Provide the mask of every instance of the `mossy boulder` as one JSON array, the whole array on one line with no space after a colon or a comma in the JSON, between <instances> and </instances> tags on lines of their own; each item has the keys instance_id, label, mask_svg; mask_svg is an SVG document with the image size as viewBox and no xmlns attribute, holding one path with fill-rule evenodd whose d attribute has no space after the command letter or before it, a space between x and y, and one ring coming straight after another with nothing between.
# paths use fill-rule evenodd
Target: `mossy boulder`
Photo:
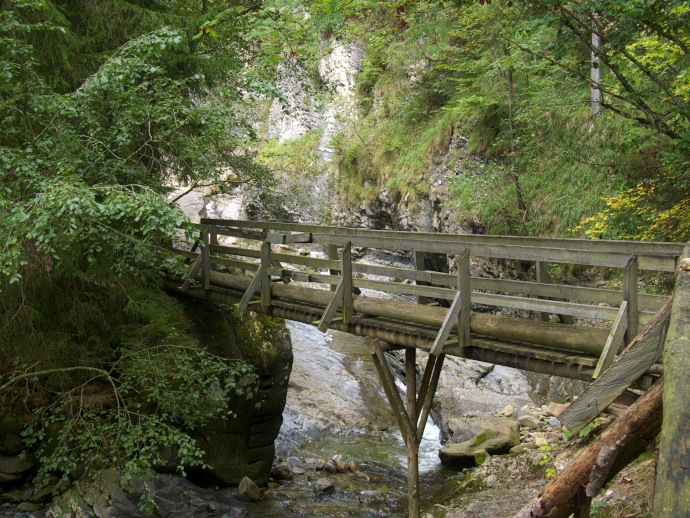
<instances>
[{"instance_id":1,"label":"mossy boulder","mask_svg":"<svg viewBox=\"0 0 690 518\"><path fill-rule=\"evenodd\" d=\"M443 465L456 468L473 467L478 465L489 455L497 455L509 453L511 448L520 444L519 426L517 422L510 419L493 419L485 422L485 428L474 435L472 439L461 443L457 443L444 446L439 452L439 456Z\"/></svg>"}]
</instances>

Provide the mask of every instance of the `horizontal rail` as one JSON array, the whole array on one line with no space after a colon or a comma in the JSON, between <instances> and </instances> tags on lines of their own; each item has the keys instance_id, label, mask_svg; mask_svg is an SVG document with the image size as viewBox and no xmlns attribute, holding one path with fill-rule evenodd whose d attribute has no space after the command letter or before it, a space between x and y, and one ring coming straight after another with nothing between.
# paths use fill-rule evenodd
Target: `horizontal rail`
<instances>
[{"instance_id":1,"label":"horizontal rail","mask_svg":"<svg viewBox=\"0 0 690 518\"><path fill-rule=\"evenodd\" d=\"M358 238L371 237L378 241L379 248L382 242L390 240L408 240L413 234L415 240L440 242L472 249L474 245L494 246L501 245L564 249L571 252L578 251L630 256L637 255L640 259L640 268L646 270L675 271L675 259L682 254L684 243L624 241L531 237L447 234L360 229L274 222L259 222L236 220L219 220L203 218L200 222L205 225L212 225L216 227L235 227L239 229L259 229L265 231L294 232L308 232L313 234L339 236L355 243ZM473 255L483 255L472 250ZM419 248L426 252L435 252Z\"/></svg>"},{"instance_id":2,"label":"horizontal rail","mask_svg":"<svg viewBox=\"0 0 690 518\"><path fill-rule=\"evenodd\" d=\"M498 279L470 277L470 285L472 289L472 303L486 305L604 320L615 320L618 308L572 302L572 300L620 305L623 296L621 292L611 290ZM455 290L447 288L457 286L457 276L446 274L357 263L353 263L353 272L392 276L398 274L397 278L408 280L425 280L442 286L414 285L398 282L354 278L352 283L355 287L405 295L414 295L450 301L454 300ZM341 277L318 272L306 273L272 266L268 271L271 276L290 279L302 282L312 282L337 285ZM323 269L336 268L341 264L337 261L289 254L271 253L272 261L299 264ZM210 263L255 272L259 269L260 264L210 255ZM640 323L645 324L654 314L655 307L664 302L665 297L640 294L642 306L653 309L640 312ZM245 254L255 259L259 251L232 247L210 246L210 250L230 252L234 255ZM542 297L555 297L569 300L569 302L512 296L505 293ZM194 252L174 250L186 257L195 258L200 255ZM477 290L496 291L503 293L486 293Z\"/></svg>"}]
</instances>

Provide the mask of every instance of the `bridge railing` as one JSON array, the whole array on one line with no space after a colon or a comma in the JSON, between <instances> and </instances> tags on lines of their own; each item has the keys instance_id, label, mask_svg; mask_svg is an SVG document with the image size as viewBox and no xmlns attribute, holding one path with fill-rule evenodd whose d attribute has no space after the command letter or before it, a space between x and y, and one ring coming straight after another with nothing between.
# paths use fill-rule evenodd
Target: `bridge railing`
<instances>
[{"instance_id":1,"label":"bridge railing","mask_svg":"<svg viewBox=\"0 0 690 518\"><path fill-rule=\"evenodd\" d=\"M198 259L197 268L201 270L204 288L210 288L212 265L254 272L254 280L247 289L241 303L244 310L260 292L260 304L271 306L271 279L315 282L330 285L334 293L319 322L321 329L326 329L342 306L342 320L348 324L352 317L352 288L368 289L417 297L417 301L443 300L452 302L431 351L435 354L441 353L454 327L459 328L455 342L462 346L470 341L469 308L472 303L537 312L545 323L553 315L559 315L561 321L571 323L573 317L612 321L611 330L605 333L606 340L595 346L599 358L594 377L611 362L616 352L636 334L639 324L645 324L664 303L667 297L638 292L638 270L673 271L683 248L682 244L466 235L381 231L283 223L203 219L199 227L204 245L199 253L179 252ZM556 284L548 277L548 263L571 264L617 268L623 271L623 288L619 290ZM470 276L470 257L510 259L536 262L536 282ZM412 252L418 269L368 264L351 260L351 247ZM425 253L456 255L458 272L454 274L425 270L422 265ZM323 245L328 252L328 259L307 256L271 248L276 244L288 245L301 243ZM218 244L218 235L262 242L260 250ZM364 274L385 277L397 282L363 278ZM298 270L293 266L306 267L309 271Z\"/></svg>"}]
</instances>

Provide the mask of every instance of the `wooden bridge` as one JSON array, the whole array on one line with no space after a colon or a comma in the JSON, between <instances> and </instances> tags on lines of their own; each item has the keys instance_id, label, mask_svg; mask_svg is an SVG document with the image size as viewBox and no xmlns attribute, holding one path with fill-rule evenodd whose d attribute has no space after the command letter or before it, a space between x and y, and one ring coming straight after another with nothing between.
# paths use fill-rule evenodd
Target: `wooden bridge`
<instances>
[{"instance_id":1,"label":"wooden bridge","mask_svg":"<svg viewBox=\"0 0 690 518\"><path fill-rule=\"evenodd\" d=\"M330 328L371 338L370 349L409 451L410 516L418 516L417 452L431 406L445 354L593 382L593 392L570 408L563 421L573 430L581 429L632 383L646 389L658 378L669 315L668 297L639 292L640 272L674 272L685 251L681 243L666 243L444 234L374 230L269 222L204 219L198 227L200 234L195 243L177 244L171 251L188 259L191 269L186 279L168 279L168 287L188 295L270 315L313 324L323 331ZM621 289L556 283L548 273L551 264L607 268ZM523 270L533 271L532 280L513 280L472 275L480 260L519 261ZM362 248L410 254L415 268L384 266L355 260L357 250ZM408 369L406 402L399 395L383 352L404 347ZM455 258L451 274L428 270L430 253ZM605 375L619 353L634 340L643 325L649 328L638 338L634 354L623 354L612 375ZM415 374L417 349L429 354L422 380L418 389ZM392 295L387 299L363 295L367 289Z\"/></svg>"}]
</instances>

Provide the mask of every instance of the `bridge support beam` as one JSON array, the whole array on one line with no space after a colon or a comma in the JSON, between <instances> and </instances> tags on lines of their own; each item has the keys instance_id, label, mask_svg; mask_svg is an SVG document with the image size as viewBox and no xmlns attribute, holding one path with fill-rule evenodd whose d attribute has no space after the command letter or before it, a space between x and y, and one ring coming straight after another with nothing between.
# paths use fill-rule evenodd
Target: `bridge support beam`
<instances>
[{"instance_id":1,"label":"bridge support beam","mask_svg":"<svg viewBox=\"0 0 690 518\"><path fill-rule=\"evenodd\" d=\"M405 404L396 386L394 378L384 352L383 344L376 338L367 339L370 352L377 370L385 392L394 414L407 449L408 469L408 513L410 518L420 518L419 459L419 449L435 392L437 387L442 366L445 355L429 356L418 394L417 396L416 362L416 350L412 348L406 348L406 401Z\"/></svg>"}]
</instances>

